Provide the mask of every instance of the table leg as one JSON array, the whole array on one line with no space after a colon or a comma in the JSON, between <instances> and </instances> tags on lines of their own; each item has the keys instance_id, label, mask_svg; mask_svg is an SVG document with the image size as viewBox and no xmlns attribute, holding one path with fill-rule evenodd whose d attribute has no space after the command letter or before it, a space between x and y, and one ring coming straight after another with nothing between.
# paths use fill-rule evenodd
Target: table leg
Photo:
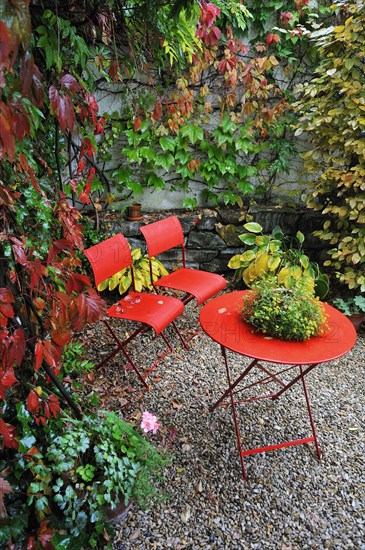
<instances>
[{"instance_id":1,"label":"table leg","mask_svg":"<svg viewBox=\"0 0 365 550\"><path fill-rule=\"evenodd\" d=\"M241 441L236 408L236 403L233 391L241 381L251 370L255 365L261 367L258 363L257 359L253 360L241 375L232 383L225 346L221 345L221 350L225 365L228 388L218 400L210 409L210 412L214 411L217 406L221 404L223 400L229 396L230 404L232 411L236 434L237 446L239 452L244 482L247 478L246 470L243 457L250 455L305 443L314 442L316 447L318 459L321 460L321 453L317 439L316 430L310 404L309 397L305 381L305 375L313 369L318 364L312 364L305 369L299 364L300 374L293 379L289 383L285 385L279 380L274 380L279 383L285 386L280 391L273 395L262 396L262 398L267 398L276 399L301 379L302 384L311 425L313 436L301 439L280 443L258 448L243 451ZM249 401L256 398L246 400ZM266 369L260 369L266 371Z\"/></svg>"},{"instance_id":2,"label":"table leg","mask_svg":"<svg viewBox=\"0 0 365 550\"><path fill-rule=\"evenodd\" d=\"M226 397L232 393L232 391L240 382L251 370L258 362L258 359L254 359L242 374L235 380L233 384L231 384L229 376L229 386L227 390L223 394L214 405L209 408L209 412L213 412L216 408ZM226 366L226 371L228 367L225 347L221 345L221 349L222 353Z\"/></svg>"},{"instance_id":3,"label":"table leg","mask_svg":"<svg viewBox=\"0 0 365 550\"><path fill-rule=\"evenodd\" d=\"M321 460L321 452L318 443L314 421L312 414L311 409L308 392L307 390L302 366L300 366L301 378L307 406L308 411L310 419L311 426L315 444L317 452L318 459Z\"/></svg>"},{"instance_id":4,"label":"table leg","mask_svg":"<svg viewBox=\"0 0 365 550\"><path fill-rule=\"evenodd\" d=\"M237 445L239 453L243 477L243 481L246 481L247 476L243 458L242 451L241 441L236 410L235 406L235 402L233 393L233 389L237 384L239 380L232 385L231 382L230 371L228 365L227 357L225 347L221 344L221 349L225 364L226 370L227 379L229 388L218 402L214 406L213 410L222 400L225 396L230 395L230 398L234 421L236 434ZM252 364L248 367L247 372L254 366ZM256 360L252 363L258 362ZM240 379L243 377L241 375Z\"/></svg>"},{"instance_id":5,"label":"table leg","mask_svg":"<svg viewBox=\"0 0 365 550\"><path fill-rule=\"evenodd\" d=\"M300 366L301 371L299 375L293 379L287 384L278 392L271 398L274 400L278 398L284 393L292 386L296 383L301 379L303 380L304 376L319 364L312 364L307 367L303 372L302 370L302 366Z\"/></svg>"}]
</instances>

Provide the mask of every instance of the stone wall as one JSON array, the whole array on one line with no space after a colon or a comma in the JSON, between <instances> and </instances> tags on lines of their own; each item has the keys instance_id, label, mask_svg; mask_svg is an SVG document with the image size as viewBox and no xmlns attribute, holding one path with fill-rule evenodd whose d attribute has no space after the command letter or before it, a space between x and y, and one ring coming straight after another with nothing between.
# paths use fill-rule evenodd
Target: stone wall
<instances>
[{"instance_id":1,"label":"stone wall","mask_svg":"<svg viewBox=\"0 0 365 550\"><path fill-rule=\"evenodd\" d=\"M142 221L127 221L121 217L106 217L103 222L103 230L106 234L123 233L133 248L141 248L144 253L146 249L139 227L175 213L181 221L185 237L187 266L213 272L222 273L232 272L227 265L230 258L234 255L243 252L243 243L239 240L238 236L246 231L242 228L248 214L263 227L264 233L270 233L275 226L279 225L285 234L294 235L299 229L305 236L305 251L314 260L320 261L324 250L324 243L311 235L312 231L321 227L322 223L320 215L309 211L301 211L293 208L273 207L251 207L248 211L229 208L209 209L202 209L193 213L184 211L166 211L159 213L153 212L145 213ZM162 254L159 258L168 270L181 263L181 252L176 249Z\"/></svg>"}]
</instances>

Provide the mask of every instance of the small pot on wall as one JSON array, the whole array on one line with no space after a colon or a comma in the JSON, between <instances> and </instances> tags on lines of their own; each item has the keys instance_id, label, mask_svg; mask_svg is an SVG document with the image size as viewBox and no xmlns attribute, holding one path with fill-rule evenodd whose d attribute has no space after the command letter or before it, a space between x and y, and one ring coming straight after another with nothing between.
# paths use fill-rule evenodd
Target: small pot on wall
<instances>
[{"instance_id":1,"label":"small pot on wall","mask_svg":"<svg viewBox=\"0 0 365 550\"><path fill-rule=\"evenodd\" d=\"M136 203L131 205L127 208L127 214L126 216L127 220L134 221L138 221L143 219L143 217L141 214L141 205L140 203Z\"/></svg>"}]
</instances>

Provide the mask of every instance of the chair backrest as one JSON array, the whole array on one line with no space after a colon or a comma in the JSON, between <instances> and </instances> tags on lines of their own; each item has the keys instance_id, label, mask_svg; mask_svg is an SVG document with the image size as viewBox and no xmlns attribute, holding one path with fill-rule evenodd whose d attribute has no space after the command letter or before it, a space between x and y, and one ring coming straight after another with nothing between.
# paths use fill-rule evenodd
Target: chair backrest
<instances>
[{"instance_id":1,"label":"chair backrest","mask_svg":"<svg viewBox=\"0 0 365 550\"><path fill-rule=\"evenodd\" d=\"M145 226L141 226L140 229L146 241L149 257L155 256L170 249L180 245L184 248L184 236L181 224L176 216L171 216L166 218L149 224Z\"/></svg>"},{"instance_id":2,"label":"chair backrest","mask_svg":"<svg viewBox=\"0 0 365 550\"><path fill-rule=\"evenodd\" d=\"M133 266L131 251L128 243L124 236L120 233L99 243L89 248L84 251L86 256L90 263L94 274L95 284L97 286L102 282L127 266Z\"/></svg>"}]
</instances>

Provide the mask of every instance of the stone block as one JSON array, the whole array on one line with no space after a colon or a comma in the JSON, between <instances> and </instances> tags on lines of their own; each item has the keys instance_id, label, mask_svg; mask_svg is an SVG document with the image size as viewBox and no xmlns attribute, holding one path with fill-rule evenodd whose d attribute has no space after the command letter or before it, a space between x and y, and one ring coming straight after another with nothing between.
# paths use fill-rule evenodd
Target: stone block
<instances>
[{"instance_id":1,"label":"stone block","mask_svg":"<svg viewBox=\"0 0 365 550\"><path fill-rule=\"evenodd\" d=\"M196 226L198 231L214 231L217 221L217 215L205 215L203 214Z\"/></svg>"},{"instance_id":2,"label":"stone block","mask_svg":"<svg viewBox=\"0 0 365 550\"><path fill-rule=\"evenodd\" d=\"M235 207L221 207L218 211L218 217L220 222L224 225L232 224L242 226L245 222L245 216L247 212L247 208L243 207L242 209Z\"/></svg>"},{"instance_id":3,"label":"stone block","mask_svg":"<svg viewBox=\"0 0 365 550\"><path fill-rule=\"evenodd\" d=\"M231 272L233 271L228 268L227 263L223 258L217 257L215 258L209 262L203 263L200 264L200 269L214 273L221 273L219 274Z\"/></svg>"},{"instance_id":4,"label":"stone block","mask_svg":"<svg viewBox=\"0 0 365 550\"><path fill-rule=\"evenodd\" d=\"M226 243L215 233L204 231L205 232L194 231L189 234L187 245L189 248L193 248L214 250L218 250L222 249L226 247Z\"/></svg>"},{"instance_id":5,"label":"stone block","mask_svg":"<svg viewBox=\"0 0 365 550\"><path fill-rule=\"evenodd\" d=\"M144 225L142 221L130 221L116 220L109 223L112 230L116 233L120 232L126 237L132 236L136 236L140 235L141 237L141 233L138 228L142 225Z\"/></svg>"},{"instance_id":6,"label":"stone block","mask_svg":"<svg viewBox=\"0 0 365 550\"><path fill-rule=\"evenodd\" d=\"M195 214L188 214L190 215L182 216L178 216L180 223L181 223L184 234L188 234L193 230L194 230L199 222L199 217Z\"/></svg>"},{"instance_id":7,"label":"stone block","mask_svg":"<svg viewBox=\"0 0 365 550\"><path fill-rule=\"evenodd\" d=\"M167 270L171 270L176 267L181 267L182 265L182 254L181 249L172 249L174 250L169 250L165 252L158 255L157 259L162 262L162 263L166 268Z\"/></svg>"},{"instance_id":8,"label":"stone block","mask_svg":"<svg viewBox=\"0 0 365 550\"><path fill-rule=\"evenodd\" d=\"M280 226L285 235L295 235L298 230L300 218L303 214L302 212L293 208L275 207L264 207L254 206L250 208L249 212L253 217L253 221L259 223L263 228L263 234L270 234L275 226Z\"/></svg>"},{"instance_id":9,"label":"stone block","mask_svg":"<svg viewBox=\"0 0 365 550\"><path fill-rule=\"evenodd\" d=\"M141 249L142 253L143 254L144 254L148 251L147 250L146 244L143 238L129 237L127 237L127 239L132 249L139 248Z\"/></svg>"},{"instance_id":10,"label":"stone block","mask_svg":"<svg viewBox=\"0 0 365 550\"><path fill-rule=\"evenodd\" d=\"M240 246L241 242L238 236L243 233L244 229L236 226L232 224L223 225L219 222L216 226L216 230L219 235L224 241L228 246Z\"/></svg>"},{"instance_id":11,"label":"stone block","mask_svg":"<svg viewBox=\"0 0 365 550\"><path fill-rule=\"evenodd\" d=\"M186 258L187 264L193 263L197 263L198 265L202 263L208 262L214 259L218 254L217 250L197 249L186 249Z\"/></svg>"}]
</instances>

